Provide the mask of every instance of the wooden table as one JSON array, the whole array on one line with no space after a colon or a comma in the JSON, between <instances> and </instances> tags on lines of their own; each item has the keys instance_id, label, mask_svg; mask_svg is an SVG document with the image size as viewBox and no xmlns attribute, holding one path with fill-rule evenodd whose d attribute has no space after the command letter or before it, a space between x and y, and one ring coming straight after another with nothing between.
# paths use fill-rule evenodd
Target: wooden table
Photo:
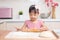
<instances>
[{"instance_id":1,"label":"wooden table","mask_svg":"<svg viewBox=\"0 0 60 40\"><path fill-rule=\"evenodd\" d=\"M54 39L41 37L42 38L23 38L15 39L17 38L11 39L5 39L4 37L10 32L12 31L2 30L0 30L0 40L60 40L60 38L58 39Z\"/></svg>"}]
</instances>

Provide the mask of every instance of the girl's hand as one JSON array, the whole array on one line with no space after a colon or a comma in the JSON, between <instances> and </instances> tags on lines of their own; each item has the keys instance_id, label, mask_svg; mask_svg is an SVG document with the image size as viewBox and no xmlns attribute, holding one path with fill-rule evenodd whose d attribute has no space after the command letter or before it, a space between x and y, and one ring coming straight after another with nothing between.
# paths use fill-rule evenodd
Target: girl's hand
<instances>
[{"instance_id":1,"label":"girl's hand","mask_svg":"<svg viewBox=\"0 0 60 40\"><path fill-rule=\"evenodd\" d=\"M47 27L43 22L40 29L41 31L45 31L49 30Z\"/></svg>"},{"instance_id":2,"label":"girl's hand","mask_svg":"<svg viewBox=\"0 0 60 40\"><path fill-rule=\"evenodd\" d=\"M17 27L14 27L18 30L16 31L21 31L21 28Z\"/></svg>"},{"instance_id":3,"label":"girl's hand","mask_svg":"<svg viewBox=\"0 0 60 40\"><path fill-rule=\"evenodd\" d=\"M49 30L45 27L41 27L40 30L42 31L46 31Z\"/></svg>"}]
</instances>

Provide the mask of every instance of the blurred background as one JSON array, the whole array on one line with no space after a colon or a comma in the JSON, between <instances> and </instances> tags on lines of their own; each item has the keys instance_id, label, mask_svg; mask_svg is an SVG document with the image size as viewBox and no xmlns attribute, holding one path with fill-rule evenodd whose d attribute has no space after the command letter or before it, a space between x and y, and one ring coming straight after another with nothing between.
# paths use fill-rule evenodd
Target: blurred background
<instances>
[{"instance_id":1,"label":"blurred background","mask_svg":"<svg viewBox=\"0 0 60 40\"><path fill-rule=\"evenodd\" d=\"M37 9L38 7L40 11L39 10L40 14L38 19L42 19L50 30L54 30L58 33L60 33L60 0L0 0L0 30L8 30L15 31L17 30L13 27L21 27L24 23L25 20L29 20L29 7L32 5L37 5Z\"/></svg>"}]
</instances>

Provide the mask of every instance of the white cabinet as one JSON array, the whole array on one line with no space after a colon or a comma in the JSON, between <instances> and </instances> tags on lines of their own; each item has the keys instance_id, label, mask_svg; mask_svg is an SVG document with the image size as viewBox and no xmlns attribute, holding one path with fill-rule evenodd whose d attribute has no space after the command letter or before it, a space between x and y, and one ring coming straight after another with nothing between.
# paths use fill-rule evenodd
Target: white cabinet
<instances>
[{"instance_id":1,"label":"white cabinet","mask_svg":"<svg viewBox=\"0 0 60 40\"><path fill-rule=\"evenodd\" d=\"M0 30L6 30L6 23L4 22L0 22Z\"/></svg>"}]
</instances>

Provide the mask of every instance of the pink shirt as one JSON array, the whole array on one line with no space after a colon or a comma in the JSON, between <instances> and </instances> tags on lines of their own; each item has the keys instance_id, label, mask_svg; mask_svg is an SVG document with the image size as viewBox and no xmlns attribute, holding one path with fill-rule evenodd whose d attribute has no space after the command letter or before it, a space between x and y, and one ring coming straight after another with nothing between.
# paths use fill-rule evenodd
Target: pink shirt
<instances>
[{"instance_id":1,"label":"pink shirt","mask_svg":"<svg viewBox=\"0 0 60 40\"><path fill-rule=\"evenodd\" d=\"M42 27L43 21L42 20L38 20L36 21L38 22L34 23L29 20L28 20L26 21L25 22L26 26L31 29L34 28L40 29L41 25Z\"/></svg>"}]
</instances>

